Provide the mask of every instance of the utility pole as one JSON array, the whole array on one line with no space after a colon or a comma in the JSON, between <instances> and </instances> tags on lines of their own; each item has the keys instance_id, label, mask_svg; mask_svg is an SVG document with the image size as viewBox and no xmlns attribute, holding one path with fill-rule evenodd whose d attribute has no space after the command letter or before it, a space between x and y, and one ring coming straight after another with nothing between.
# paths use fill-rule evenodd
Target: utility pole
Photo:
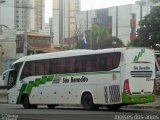
<instances>
[{"instance_id":1,"label":"utility pole","mask_svg":"<svg viewBox=\"0 0 160 120\"><path fill-rule=\"evenodd\" d=\"M118 6L116 6L116 36L118 39Z\"/></svg>"},{"instance_id":2,"label":"utility pole","mask_svg":"<svg viewBox=\"0 0 160 120\"><path fill-rule=\"evenodd\" d=\"M86 39L89 40L89 23L88 25L89 17L88 19L89 15L89 11L87 9L86 14L86 30L87 28L86 33ZM90 42L90 44L91 44L91 43ZM91 47L91 46L90 45L90 47Z\"/></svg>"},{"instance_id":3,"label":"utility pole","mask_svg":"<svg viewBox=\"0 0 160 120\"><path fill-rule=\"evenodd\" d=\"M137 2L140 6L140 22L142 20L143 14L143 6L144 6L146 2L145 2L141 0L142 1L137 1Z\"/></svg>"},{"instance_id":4,"label":"utility pole","mask_svg":"<svg viewBox=\"0 0 160 120\"><path fill-rule=\"evenodd\" d=\"M60 0L59 7L59 39L60 45L60 49L63 50L64 42L64 0Z\"/></svg>"},{"instance_id":5,"label":"utility pole","mask_svg":"<svg viewBox=\"0 0 160 120\"><path fill-rule=\"evenodd\" d=\"M28 15L27 14L27 9L28 9L26 5L25 7L25 23L24 36L24 45L23 50L25 57L27 55L28 47L27 33L27 20L26 20Z\"/></svg>"},{"instance_id":6,"label":"utility pole","mask_svg":"<svg viewBox=\"0 0 160 120\"><path fill-rule=\"evenodd\" d=\"M53 36L52 23L52 18L50 18L49 21L50 33L50 42L52 48L53 46Z\"/></svg>"}]
</instances>

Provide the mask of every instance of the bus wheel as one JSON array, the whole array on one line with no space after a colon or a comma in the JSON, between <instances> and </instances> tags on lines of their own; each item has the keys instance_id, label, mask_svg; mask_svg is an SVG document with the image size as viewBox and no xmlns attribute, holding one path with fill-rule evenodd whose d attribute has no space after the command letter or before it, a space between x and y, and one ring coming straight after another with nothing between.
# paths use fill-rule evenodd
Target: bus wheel
<instances>
[{"instance_id":1,"label":"bus wheel","mask_svg":"<svg viewBox=\"0 0 160 120\"><path fill-rule=\"evenodd\" d=\"M91 94L87 94L83 96L82 100L82 104L84 108L84 109L89 110L99 109L98 108L98 106L95 106L93 102L93 99Z\"/></svg>"},{"instance_id":2,"label":"bus wheel","mask_svg":"<svg viewBox=\"0 0 160 120\"><path fill-rule=\"evenodd\" d=\"M30 103L29 99L30 98L26 95L22 97L22 103L23 107L27 109L32 107Z\"/></svg>"},{"instance_id":3,"label":"bus wheel","mask_svg":"<svg viewBox=\"0 0 160 120\"><path fill-rule=\"evenodd\" d=\"M108 109L113 111L114 110L118 110L122 107L121 106L120 104L116 105L111 105L107 106Z\"/></svg>"},{"instance_id":4,"label":"bus wheel","mask_svg":"<svg viewBox=\"0 0 160 120\"><path fill-rule=\"evenodd\" d=\"M47 105L48 108L52 109L56 107L58 105Z\"/></svg>"}]
</instances>

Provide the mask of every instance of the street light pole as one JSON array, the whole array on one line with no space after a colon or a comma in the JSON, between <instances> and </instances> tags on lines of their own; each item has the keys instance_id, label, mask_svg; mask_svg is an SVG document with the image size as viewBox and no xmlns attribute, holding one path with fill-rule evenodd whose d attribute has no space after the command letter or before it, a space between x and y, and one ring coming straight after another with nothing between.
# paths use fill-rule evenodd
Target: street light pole
<instances>
[{"instance_id":1,"label":"street light pole","mask_svg":"<svg viewBox=\"0 0 160 120\"><path fill-rule=\"evenodd\" d=\"M64 42L64 9L63 11L64 7L64 0L60 0L59 7L59 38L60 42L59 40L60 45L60 49L63 50Z\"/></svg>"},{"instance_id":2,"label":"street light pole","mask_svg":"<svg viewBox=\"0 0 160 120\"><path fill-rule=\"evenodd\" d=\"M118 6L116 6L116 36L118 39Z\"/></svg>"},{"instance_id":3,"label":"street light pole","mask_svg":"<svg viewBox=\"0 0 160 120\"><path fill-rule=\"evenodd\" d=\"M143 7L145 4L145 2L141 0L142 1L137 1L137 2L140 6L140 22L142 20L143 16Z\"/></svg>"}]
</instances>

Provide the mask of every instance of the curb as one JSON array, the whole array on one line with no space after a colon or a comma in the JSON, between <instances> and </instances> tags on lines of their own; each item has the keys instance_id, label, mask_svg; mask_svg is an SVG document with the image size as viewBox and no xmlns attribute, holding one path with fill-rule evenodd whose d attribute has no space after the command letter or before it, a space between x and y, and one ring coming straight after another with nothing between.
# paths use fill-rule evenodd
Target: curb
<instances>
[{"instance_id":1,"label":"curb","mask_svg":"<svg viewBox=\"0 0 160 120\"><path fill-rule=\"evenodd\" d=\"M122 108L131 109L160 109L160 106L125 106Z\"/></svg>"}]
</instances>

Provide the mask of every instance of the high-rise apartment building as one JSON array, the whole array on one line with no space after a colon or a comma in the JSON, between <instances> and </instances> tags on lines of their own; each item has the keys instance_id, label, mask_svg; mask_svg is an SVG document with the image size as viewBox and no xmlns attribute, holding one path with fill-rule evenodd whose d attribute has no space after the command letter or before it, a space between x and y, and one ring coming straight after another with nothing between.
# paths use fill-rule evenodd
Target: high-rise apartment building
<instances>
[{"instance_id":1,"label":"high-rise apartment building","mask_svg":"<svg viewBox=\"0 0 160 120\"><path fill-rule=\"evenodd\" d=\"M53 41L54 45L58 45L58 47L60 42L59 39L59 32L60 34L59 24L61 24L60 21L60 8L63 8L63 36L64 40L66 38L71 38L75 36L76 32L76 14L79 9L79 0L63 0L63 6L60 1L62 0L53 0L53 30L54 36Z\"/></svg>"},{"instance_id":2,"label":"high-rise apartment building","mask_svg":"<svg viewBox=\"0 0 160 120\"><path fill-rule=\"evenodd\" d=\"M44 0L14 0L15 2L15 22L16 28L21 29L22 29L22 30L26 28L29 29L38 30L42 30L44 26L45 20L45 11Z\"/></svg>"},{"instance_id":3,"label":"high-rise apartment building","mask_svg":"<svg viewBox=\"0 0 160 120\"><path fill-rule=\"evenodd\" d=\"M35 7L34 11L33 16L34 14L33 22L34 20L34 27L38 29L44 29L45 17L45 0L33 0L33 6L35 6L34 9Z\"/></svg>"},{"instance_id":4,"label":"high-rise apartment building","mask_svg":"<svg viewBox=\"0 0 160 120\"><path fill-rule=\"evenodd\" d=\"M15 27L14 22L14 2L13 2L10 0L0 0L0 25L4 25L11 29L13 29Z\"/></svg>"}]
</instances>

